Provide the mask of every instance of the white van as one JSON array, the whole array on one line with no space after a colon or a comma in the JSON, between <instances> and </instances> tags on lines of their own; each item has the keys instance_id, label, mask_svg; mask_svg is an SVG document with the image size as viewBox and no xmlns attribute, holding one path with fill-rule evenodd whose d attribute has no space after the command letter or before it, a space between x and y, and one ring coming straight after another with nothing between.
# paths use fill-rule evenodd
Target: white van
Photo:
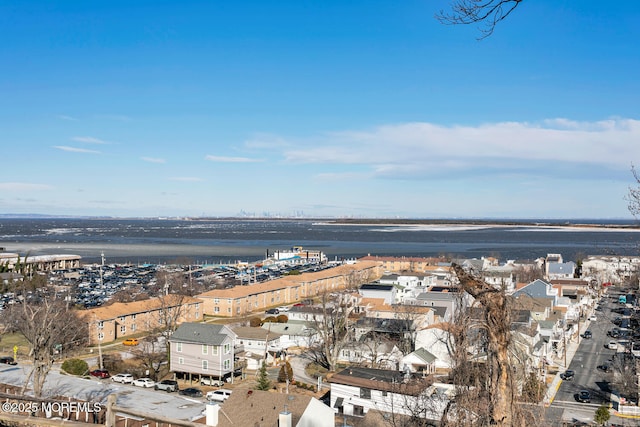
<instances>
[{"instance_id":1,"label":"white van","mask_svg":"<svg viewBox=\"0 0 640 427\"><path fill-rule=\"evenodd\" d=\"M221 402L223 402L230 397L232 391L227 389L220 389L216 390L207 392L206 397L209 400Z\"/></svg>"}]
</instances>

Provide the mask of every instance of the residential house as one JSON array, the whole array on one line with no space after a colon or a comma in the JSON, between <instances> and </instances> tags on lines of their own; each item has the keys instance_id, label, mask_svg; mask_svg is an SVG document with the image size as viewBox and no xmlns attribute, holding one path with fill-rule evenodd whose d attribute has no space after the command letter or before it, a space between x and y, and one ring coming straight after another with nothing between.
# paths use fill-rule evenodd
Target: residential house
<instances>
[{"instance_id":1,"label":"residential house","mask_svg":"<svg viewBox=\"0 0 640 427\"><path fill-rule=\"evenodd\" d=\"M380 369L388 369L397 370L401 359L403 355L394 342L391 340L369 338L360 340L348 342L346 346L338 353L338 363L349 365L357 365Z\"/></svg>"},{"instance_id":2,"label":"residential house","mask_svg":"<svg viewBox=\"0 0 640 427\"><path fill-rule=\"evenodd\" d=\"M424 374L434 374L436 371L436 356L423 347L421 347L403 357L400 363L400 368L404 371L408 370L413 373L418 372Z\"/></svg>"},{"instance_id":3,"label":"residential house","mask_svg":"<svg viewBox=\"0 0 640 427\"><path fill-rule=\"evenodd\" d=\"M415 348L427 348L429 352L435 356L434 366L437 372L447 372L453 367L448 344L450 342L449 331L448 333L449 323L438 323L417 331L416 332Z\"/></svg>"},{"instance_id":4,"label":"residential house","mask_svg":"<svg viewBox=\"0 0 640 427\"><path fill-rule=\"evenodd\" d=\"M274 354L279 354L283 349L280 339L281 335L267 328L255 327L242 327L233 327L232 329L236 336L236 349L239 351L245 351L251 353L260 354L264 355L268 352ZM269 327L272 323L266 323Z\"/></svg>"},{"instance_id":5,"label":"residential house","mask_svg":"<svg viewBox=\"0 0 640 427\"><path fill-rule=\"evenodd\" d=\"M210 377L222 380L232 375L237 368L234 363L234 347L237 337L235 333L225 325L198 323L182 323L169 339L170 345L170 370L180 378Z\"/></svg>"},{"instance_id":6,"label":"residential house","mask_svg":"<svg viewBox=\"0 0 640 427\"><path fill-rule=\"evenodd\" d=\"M290 321L286 323L278 323L268 322L263 324L261 328L269 330L274 333L280 334L280 344L283 349L298 348L303 349L308 348L313 340L316 333L315 329L309 327L306 322L300 322Z\"/></svg>"},{"instance_id":7,"label":"residential house","mask_svg":"<svg viewBox=\"0 0 640 427\"><path fill-rule=\"evenodd\" d=\"M432 377L424 377L420 374L415 374L393 370L385 370L360 367L349 367L328 378L331 388L330 397L330 406L342 414L352 416L364 417L369 410L376 410L389 413L418 416L428 420L436 420L440 419L448 401L436 392ZM423 411L416 411L419 407Z\"/></svg>"},{"instance_id":8,"label":"residential house","mask_svg":"<svg viewBox=\"0 0 640 427\"><path fill-rule=\"evenodd\" d=\"M359 287L359 292L363 298L376 298L383 299L386 304L396 304L396 296L398 289L394 285L388 284L370 283L368 284L364 284Z\"/></svg>"},{"instance_id":9,"label":"residential house","mask_svg":"<svg viewBox=\"0 0 640 427\"><path fill-rule=\"evenodd\" d=\"M89 343L93 345L109 343L123 338L145 334L159 330L165 330L174 328L182 322L198 322L203 320L203 312L202 303L200 299L182 295L171 294L160 297L125 303L116 303L106 306L90 309L80 312L83 319L87 322L89 334Z\"/></svg>"},{"instance_id":10,"label":"residential house","mask_svg":"<svg viewBox=\"0 0 640 427\"><path fill-rule=\"evenodd\" d=\"M296 322L307 322L311 323L320 322L323 320L325 315L331 316L334 311L332 307L325 307L305 305L303 306L293 306L286 314L289 322L295 321Z\"/></svg>"},{"instance_id":11,"label":"residential house","mask_svg":"<svg viewBox=\"0 0 640 427\"><path fill-rule=\"evenodd\" d=\"M293 427L335 427L335 415L334 410L314 397L301 394L288 394L254 390L243 390L239 389L234 391L221 407L219 403L209 402L205 410L207 426L218 427L245 427L268 426Z\"/></svg>"}]
</instances>

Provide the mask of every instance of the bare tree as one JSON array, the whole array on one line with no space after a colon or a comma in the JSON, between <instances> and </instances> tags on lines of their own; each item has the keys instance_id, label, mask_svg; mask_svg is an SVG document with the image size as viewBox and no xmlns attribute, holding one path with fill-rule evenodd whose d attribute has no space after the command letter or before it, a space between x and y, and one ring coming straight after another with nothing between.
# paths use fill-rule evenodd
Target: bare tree
<instances>
[{"instance_id":1,"label":"bare tree","mask_svg":"<svg viewBox=\"0 0 640 427\"><path fill-rule=\"evenodd\" d=\"M340 353L353 338L349 325L349 317L354 309L353 305L338 297L338 302L331 302L329 294L321 294L321 303L319 312L314 318L310 326L315 332L315 337L308 350L303 355L312 362L330 371L334 370Z\"/></svg>"},{"instance_id":2,"label":"bare tree","mask_svg":"<svg viewBox=\"0 0 640 427\"><path fill-rule=\"evenodd\" d=\"M631 171L635 180L637 185L636 187L630 186L629 191L626 197L628 204L628 209L633 216L637 219L640 215L640 176L634 166L632 165Z\"/></svg>"},{"instance_id":3,"label":"bare tree","mask_svg":"<svg viewBox=\"0 0 640 427\"><path fill-rule=\"evenodd\" d=\"M169 339L175 331L184 317L188 308L187 299L190 297L180 294L169 294L158 297L159 307L156 313L159 334L164 338L167 353L169 349Z\"/></svg>"},{"instance_id":4,"label":"bare tree","mask_svg":"<svg viewBox=\"0 0 640 427\"><path fill-rule=\"evenodd\" d=\"M167 358L167 354L166 349L160 342L157 335L149 335L141 341L139 346L133 351L134 358L141 363L144 368L149 371L148 376L154 380L158 380L161 375L163 366L166 366Z\"/></svg>"},{"instance_id":5,"label":"bare tree","mask_svg":"<svg viewBox=\"0 0 640 427\"><path fill-rule=\"evenodd\" d=\"M479 24L481 35L478 39L483 39L491 35L494 31L497 24L508 16L521 4L523 0L452 0L450 12L441 11L435 16L441 23L449 25L460 25Z\"/></svg>"},{"instance_id":6,"label":"bare tree","mask_svg":"<svg viewBox=\"0 0 640 427\"><path fill-rule=\"evenodd\" d=\"M85 345L88 336L87 325L82 321L74 310L69 309L63 301L48 299L44 299L38 303L23 303L5 311L4 323L14 330L21 333L30 344L30 355L32 366L23 386L23 394L31 380L33 384L33 392L36 397L42 397L43 389L46 378L52 366L55 352L65 351Z\"/></svg>"},{"instance_id":7,"label":"bare tree","mask_svg":"<svg viewBox=\"0 0 640 427\"><path fill-rule=\"evenodd\" d=\"M477 419L473 421L473 425L517 426L524 426L524 418L515 400L516 395L513 376L513 366L510 355L512 342L511 321L511 298L505 294L504 289L498 289L474 277L462 269L459 265L453 264L453 268L459 281L461 289L473 297L480 308L477 318L478 334L480 340L486 348L486 357L485 368L478 372L479 376L476 383L478 387L468 388L467 393L477 393L474 404L481 401L487 409L487 420ZM471 343L469 337L464 337L463 331L458 331L458 335L463 335L464 341L462 345ZM459 406L455 415L459 417L463 412ZM464 349L457 349L458 353Z\"/></svg>"}]
</instances>

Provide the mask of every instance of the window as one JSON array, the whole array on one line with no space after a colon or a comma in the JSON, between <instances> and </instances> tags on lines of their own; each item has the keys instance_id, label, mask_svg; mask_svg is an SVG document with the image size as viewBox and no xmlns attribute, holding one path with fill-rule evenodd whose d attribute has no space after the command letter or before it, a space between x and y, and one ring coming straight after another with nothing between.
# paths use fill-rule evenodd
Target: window
<instances>
[{"instance_id":1,"label":"window","mask_svg":"<svg viewBox=\"0 0 640 427\"><path fill-rule=\"evenodd\" d=\"M121 325L120 330L121 333L126 333L126 325Z\"/></svg>"},{"instance_id":2,"label":"window","mask_svg":"<svg viewBox=\"0 0 640 427\"><path fill-rule=\"evenodd\" d=\"M364 416L364 410L363 406L358 405L354 405L353 408L353 414L356 416Z\"/></svg>"},{"instance_id":3,"label":"window","mask_svg":"<svg viewBox=\"0 0 640 427\"><path fill-rule=\"evenodd\" d=\"M179 365L183 365L184 363L184 359L183 357L179 357L178 359L178 363Z\"/></svg>"},{"instance_id":4,"label":"window","mask_svg":"<svg viewBox=\"0 0 640 427\"><path fill-rule=\"evenodd\" d=\"M219 347L217 346L213 346L212 349L212 355L217 356L218 356L219 352Z\"/></svg>"},{"instance_id":5,"label":"window","mask_svg":"<svg viewBox=\"0 0 640 427\"><path fill-rule=\"evenodd\" d=\"M223 365L223 369L227 370L230 369L230 361L231 360L228 359L224 360Z\"/></svg>"},{"instance_id":6,"label":"window","mask_svg":"<svg viewBox=\"0 0 640 427\"><path fill-rule=\"evenodd\" d=\"M227 303L230 304L232 303L232 299L230 298L228 298Z\"/></svg>"},{"instance_id":7,"label":"window","mask_svg":"<svg viewBox=\"0 0 640 427\"><path fill-rule=\"evenodd\" d=\"M120 316L119 320L120 322L124 322L125 320L125 316Z\"/></svg>"},{"instance_id":8,"label":"window","mask_svg":"<svg viewBox=\"0 0 640 427\"><path fill-rule=\"evenodd\" d=\"M384 390L382 391L381 392L382 397L386 397L388 393L386 393L388 392Z\"/></svg>"},{"instance_id":9,"label":"window","mask_svg":"<svg viewBox=\"0 0 640 427\"><path fill-rule=\"evenodd\" d=\"M217 304L219 303L219 298L214 298L214 303Z\"/></svg>"},{"instance_id":10,"label":"window","mask_svg":"<svg viewBox=\"0 0 640 427\"><path fill-rule=\"evenodd\" d=\"M371 399L371 389L365 388L360 388L360 397L364 399Z\"/></svg>"},{"instance_id":11,"label":"window","mask_svg":"<svg viewBox=\"0 0 640 427\"><path fill-rule=\"evenodd\" d=\"M206 344L202 344L201 346L202 348L202 354L204 355L208 354L208 346Z\"/></svg>"},{"instance_id":12,"label":"window","mask_svg":"<svg viewBox=\"0 0 640 427\"><path fill-rule=\"evenodd\" d=\"M216 306L214 309L215 314L216 313L219 313L220 310L219 307Z\"/></svg>"},{"instance_id":13,"label":"window","mask_svg":"<svg viewBox=\"0 0 640 427\"><path fill-rule=\"evenodd\" d=\"M180 342L176 343L176 352L182 352L182 344L183 343Z\"/></svg>"},{"instance_id":14,"label":"window","mask_svg":"<svg viewBox=\"0 0 640 427\"><path fill-rule=\"evenodd\" d=\"M227 310L228 313L231 313L231 307L228 307Z\"/></svg>"},{"instance_id":15,"label":"window","mask_svg":"<svg viewBox=\"0 0 640 427\"><path fill-rule=\"evenodd\" d=\"M131 325L131 328L132 332L136 330L136 325L135 323Z\"/></svg>"},{"instance_id":16,"label":"window","mask_svg":"<svg viewBox=\"0 0 640 427\"><path fill-rule=\"evenodd\" d=\"M98 328L101 329L104 327L104 323L103 321L99 321L97 325Z\"/></svg>"},{"instance_id":17,"label":"window","mask_svg":"<svg viewBox=\"0 0 640 427\"><path fill-rule=\"evenodd\" d=\"M240 312L240 307L237 307L236 311L238 315Z\"/></svg>"},{"instance_id":18,"label":"window","mask_svg":"<svg viewBox=\"0 0 640 427\"><path fill-rule=\"evenodd\" d=\"M202 370L206 371L207 369L208 371L208 360L202 360Z\"/></svg>"},{"instance_id":19,"label":"window","mask_svg":"<svg viewBox=\"0 0 640 427\"><path fill-rule=\"evenodd\" d=\"M230 352L230 344L228 343L224 345L224 352L225 354L229 354Z\"/></svg>"},{"instance_id":20,"label":"window","mask_svg":"<svg viewBox=\"0 0 640 427\"><path fill-rule=\"evenodd\" d=\"M132 320L136 320L136 314L132 314L131 316Z\"/></svg>"},{"instance_id":21,"label":"window","mask_svg":"<svg viewBox=\"0 0 640 427\"><path fill-rule=\"evenodd\" d=\"M99 340L105 339L104 338L104 334L101 332L99 332L98 335L97 334Z\"/></svg>"}]
</instances>

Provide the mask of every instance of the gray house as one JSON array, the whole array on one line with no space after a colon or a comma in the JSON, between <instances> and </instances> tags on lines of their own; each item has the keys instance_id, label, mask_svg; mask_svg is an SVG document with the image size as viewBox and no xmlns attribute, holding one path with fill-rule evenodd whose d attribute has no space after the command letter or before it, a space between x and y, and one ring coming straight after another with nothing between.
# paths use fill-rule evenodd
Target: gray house
<instances>
[{"instance_id":1,"label":"gray house","mask_svg":"<svg viewBox=\"0 0 640 427\"><path fill-rule=\"evenodd\" d=\"M178 377L190 379L203 377L214 378L222 380L232 375L234 371L234 346L236 339L236 334L224 325L196 323L182 323L169 339L170 345L170 370L175 373Z\"/></svg>"}]
</instances>

